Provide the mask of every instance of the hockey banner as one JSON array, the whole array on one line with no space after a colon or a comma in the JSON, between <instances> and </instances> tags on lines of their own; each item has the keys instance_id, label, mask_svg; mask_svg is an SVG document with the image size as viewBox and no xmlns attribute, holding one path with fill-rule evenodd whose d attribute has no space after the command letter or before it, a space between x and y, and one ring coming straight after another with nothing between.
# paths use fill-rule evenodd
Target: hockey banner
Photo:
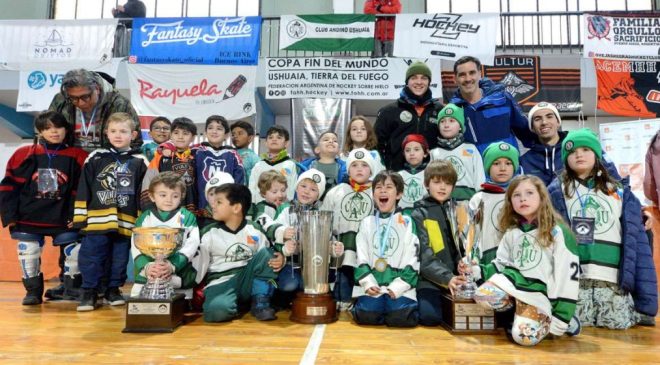
<instances>
[{"instance_id":1,"label":"hockey banner","mask_svg":"<svg viewBox=\"0 0 660 365\"><path fill-rule=\"evenodd\" d=\"M112 51L118 19L70 20L0 20L0 68L16 70L33 68L35 64L46 65L52 64L53 69L71 69L73 65L85 65L90 68L109 62L112 58Z\"/></svg>"},{"instance_id":2,"label":"hockey banner","mask_svg":"<svg viewBox=\"0 0 660 365\"><path fill-rule=\"evenodd\" d=\"M226 65L256 65L258 61L261 24L261 16L247 17L193 18L137 18L133 20L133 29L131 41L130 63L168 64L203 64Z\"/></svg>"},{"instance_id":3,"label":"hockey banner","mask_svg":"<svg viewBox=\"0 0 660 365\"><path fill-rule=\"evenodd\" d=\"M507 90L519 104L524 111L529 111L537 102L546 101L551 103L561 112L579 112L582 107L580 87L581 81L580 68L542 68L539 56L507 55L495 56L494 66L482 66L482 76L504 85ZM457 87L453 72L449 71L442 71L442 85L445 102L449 101L456 91Z\"/></svg>"},{"instance_id":4,"label":"hockey banner","mask_svg":"<svg viewBox=\"0 0 660 365\"><path fill-rule=\"evenodd\" d=\"M476 57L485 65L492 65L495 54L496 42L499 24L499 13L451 14L446 14L397 14L395 32L393 54L397 57L428 58L440 58L455 61L461 57L468 55Z\"/></svg>"},{"instance_id":5,"label":"hockey banner","mask_svg":"<svg viewBox=\"0 0 660 365\"><path fill-rule=\"evenodd\" d=\"M312 98L308 99L292 99L291 105L293 153L293 157L299 160L309 157L315 156L314 148L317 144L321 134L327 131L332 131L342 140L345 133L345 129L349 122L351 113L351 104L350 100L344 99L320 98ZM342 149L341 141L339 148Z\"/></svg>"},{"instance_id":6,"label":"hockey banner","mask_svg":"<svg viewBox=\"0 0 660 365\"><path fill-rule=\"evenodd\" d=\"M230 121L252 115L255 111L255 88L256 66L216 66L194 65L151 65L127 64L130 89L131 102L138 114L144 116L164 115L171 118L186 116L198 123L202 123L210 114L221 114Z\"/></svg>"},{"instance_id":7,"label":"hockey banner","mask_svg":"<svg viewBox=\"0 0 660 365\"><path fill-rule=\"evenodd\" d=\"M660 15L644 14L644 17L630 16L607 16L599 14L584 14L583 35L584 47L583 56L590 58L625 59L646 60L660 60Z\"/></svg>"},{"instance_id":8,"label":"hockey banner","mask_svg":"<svg viewBox=\"0 0 660 365\"><path fill-rule=\"evenodd\" d=\"M335 98L396 100L405 84L405 74L408 67L414 60L398 58L266 58L266 98L271 99L300 98ZM434 74L440 72L442 62L438 59L424 60ZM439 78L434 78L431 83L430 88L435 98L441 96L441 87Z\"/></svg>"},{"instance_id":9,"label":"hockey banner","mask_svg":"<svg viewBox=\"0 0 660 365\"><path fill-rule=\"evenodd\" d=\"M597 79L597 108L613 115L626 116L641 118L654 118L660 114L660 81L657 76L660 69L660 62L594 59Z\"/></svg>"},{"instance_id":10,"label":"hockey banner","mask_svg":"<svg viewBox=\"0 0 660 365\"><path fill-rule=\"evenodd\" d=\"M27 112L34 111L39 112L48 109L49 106L54 96L61 91L61 85L63 76L68 70L51 71L44 65L39 65L34 68L23 70L19 72L19 81L18 94L16 108L16 112ZM119 65L123 58L113 58L111 62L93 69L93 71L97 71L104 72L115 79Z\"/></svg>"},{"instance_id":11,"label":"hockey banner","mask_svg":"<svg viewBox=\"0 0 660 365\"><path fill-rule=\"evenodd\" d=\"M280 19L280 25L279 46L281 50L324 51L372 51L374 46L375 15L357 14L328 14L326 15L282 15Z\"/></svg>"}]
</instances>

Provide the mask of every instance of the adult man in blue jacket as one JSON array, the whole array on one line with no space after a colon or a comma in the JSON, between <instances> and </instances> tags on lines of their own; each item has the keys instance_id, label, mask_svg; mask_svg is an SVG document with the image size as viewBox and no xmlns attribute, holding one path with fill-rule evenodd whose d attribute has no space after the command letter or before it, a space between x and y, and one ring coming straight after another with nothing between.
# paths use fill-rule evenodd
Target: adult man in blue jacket
<instances>
[{"instance_id":1,"label":"adult man in blue jacket","mask_svg":"<svg viewBox=\"0 0 660 365\"><path fill-rule=\"evenodd\" d=\"M521 140L525 147L529 147L536 138L529 129L527 119L511 94L505 91L504 85L497 84L487 78L481 79L481 63L477 58L470 56L464 56L454 63L454 76L458 89L449 102L464 108L466 130L464 136L466 142L475 144L481 153L493 142L503 141L518 147L516 137Z\"/></svg>"}]
</instances>

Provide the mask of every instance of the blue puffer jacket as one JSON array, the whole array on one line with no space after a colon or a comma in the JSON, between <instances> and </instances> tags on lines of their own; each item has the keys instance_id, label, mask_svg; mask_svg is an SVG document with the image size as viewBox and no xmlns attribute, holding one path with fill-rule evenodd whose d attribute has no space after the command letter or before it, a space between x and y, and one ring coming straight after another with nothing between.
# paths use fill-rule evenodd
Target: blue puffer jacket
<instances>
[{"instance_id":1,"label":"blue puffer jacket","mask_svg":"<svg viewBox=\"0 0 660 365\"><path fill-rule=\"evenodd\" d=\"M564 131L558 131L560 139L556 145L552 146L548 146L536 141L532 145L528 151L520 157L520 165L524 173L537 176L543 181L546 186L550 184L556 176L560 174L564 167L561 157L561 146L563 141L568 133ZM619 181L621 178L614 164L604 152L601 162L606 168L611 177Z\"/></svg>"},{"instance_id":2,"label":"blue puffer jacket","mask_svg":"<svg viewBox=\"0 0 660 365\"><path fill-rule=\"evenodd\" d=\"M618 284L621 289L632 294L636 310L640 313L652 316L657 315L658 305L658 293L657 280L651 248L642 223L641 204L631 191L628 178L621 180L623 187L623 212L620 220L622 231L622 257L620 262ZM559 179L555 178L548 188L554 208L566 221L570 222L567 208Z\"/></svg>"},{"instance_id":3,"label":"blue puffer jacket","mask_svg":"<svg viewBox=\"0 0 660 365\"><path fill-rule=\"evenodd\" d=\"M450 102L463 108L465 117L465 141L476 145L481 154L489 144L498 141L504 141L518 148L516 137L520 139L525 147L530 147L536 137L529 129L528 121L517 103L509 93L505 91L504 85L494 83L491 79L484 78L479 81L479 86L482 91L482 99L474 104L470 104L460 95L460 89L457 89Z\"/></svg>"}]
</instances>

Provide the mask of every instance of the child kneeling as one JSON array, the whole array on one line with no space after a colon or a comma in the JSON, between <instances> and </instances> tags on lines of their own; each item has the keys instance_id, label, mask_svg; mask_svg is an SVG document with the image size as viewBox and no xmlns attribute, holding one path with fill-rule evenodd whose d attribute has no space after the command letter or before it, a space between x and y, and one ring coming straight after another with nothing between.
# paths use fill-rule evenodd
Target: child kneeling
<instances>
[{"instance_id":1,"label":"child kneeling","mask_svg":"<svg viewBox=\"0 0 660 365\"><path fill-rule=\"evenodd\" d=\"M419 270L419 262L418 258L419 244L412 219L396 211L397 203L403 195L404 181L398 173L384 170L373 179L373 198L377 209L375 217L362 220L356 239L357 253L357 266L355 270L355 279L365 294L358 297L352 315L358 324L379 325L384 324L395 327L412 327L418 324L418 305L416 299L416 287Z\"/></svg>"},{"instance_id":2,"label":"child kneeling","mask_svg":"<svg viewBox=\"0 0 660 365\"><path fill-rule=\"evenodd\" d=\"M273 283L284 262L281 254L273 252L265 235L245 218L251 203L251 195L249 189L243 185L233 183L221 185L213 190L212 212L215 222L204 229L201 241L201 249L209 253L210 259L207 275L207 285L204 291L205 300L203 304L204 320L208 322L218 322L229 321L238 315L238 304L252 300L251 313L259 320L275 320L275 312L270 305L270 300L273 290Z\"/></svg>"}]
</instances>

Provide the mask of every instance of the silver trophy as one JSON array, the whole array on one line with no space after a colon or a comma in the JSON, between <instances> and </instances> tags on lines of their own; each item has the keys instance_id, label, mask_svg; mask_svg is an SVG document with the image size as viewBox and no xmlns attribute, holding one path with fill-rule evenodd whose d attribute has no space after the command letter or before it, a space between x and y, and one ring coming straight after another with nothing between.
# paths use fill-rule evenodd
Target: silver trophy
<instances>
[{"instance_id":1,"label":"silver trophy","mask_svg":"<svg viewBox=\"0 0 660 365\"><path fill-rule=\"evenodd\" d=\"M465 249L468 267L471 266L473 248L478 245L478 241L480 237L482 212L483 208L483 201L476 210L470 210L466 202L461 202L456 205L456 215L458 230L458 236ZM457 288L454 294L457 299L471 300L476 292L477 286L472 275L471 271L462 274L467 281Z\"/></svg>"},{"instance_id":2,"label":"silver trophy","mask_svg":"<svg viewBox=\"0 0 660 365\"><path fill-rule=\"evenodd\" d=\"M156 264L164 264L166 258L179 249L182 243L182 230L176 228L158 227L135 227L133 230L133 241L135 246L141 253L154 259ZM152 279L148 278L147 282L140 291L139 297L147 299L170 299L175 294L169 278L165 280L158 278Z\"/></svg>"}]
</instances>

